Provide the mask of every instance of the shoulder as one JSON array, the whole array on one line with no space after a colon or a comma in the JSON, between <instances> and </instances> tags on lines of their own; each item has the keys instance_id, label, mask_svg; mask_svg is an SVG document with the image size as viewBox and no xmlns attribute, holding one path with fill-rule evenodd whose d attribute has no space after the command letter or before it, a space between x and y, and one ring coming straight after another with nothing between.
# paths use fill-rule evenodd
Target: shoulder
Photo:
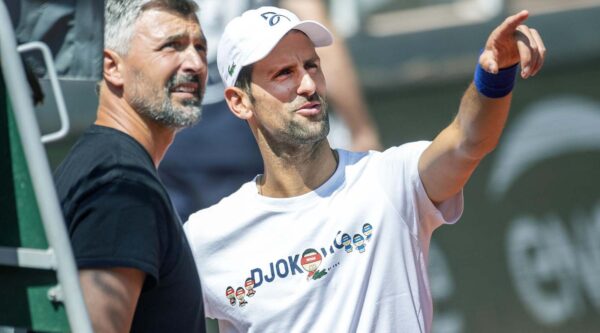
<instances>
[{"instance_id":1,"label":"shoulder","mask_svg":"<svg viewBox=\"0 0 600 333\"><path fill-rule=\"evenodd\" d=\"M151 159L141 145L124 133L97 126L93 126L84 133L55 172L55 179L57 192L67 219L76 210L80 210L82 204L91 200L100 200L104 202L120 203L115 198L129 198L133 199L146 198L166 198L166 193L159 180Z\"/></svg>"},{"instance_id":2,"label":"shoulder","mask_svg":"<svg viewBox=\"0 0 600 333\"><path fill-rule=\"evenodd\" d=\"M380 152L381 151L354 152L341 149L336 149L340 155L340 160L345 162L346 165L353 165L363 163L368 164L387 160L410 159L418 158L425 149L430 145L431 141L416 141L403 144L399 146L394 146Z\"/></svg>"},{"instance_id":3,"label":"shoulder","mask_svg":"<svg viewBox=\"0 0 600 333\"><path fill-rule=\"evenodd\" d=\"M398 194L400 188L409 189L412 187L404 185L412 184L418 180L418 161L423 151L429 146L430 142L426 141L420 141L416 142L412 142L389 148L381 152L377 151L371 151L362 153L358 153L339 150L340 154L340 164L344 169L345 180L347 184L378 184L388 193Z\"/></svg>"},{"instance_id":4,"label":"shoulder","mask_svg":"<svg viewBox=\"0 0 600 333\"><path fill-rule=\"evenodd\" d=\"M395 184L391 179L397 179L402 182L408 181L414 178L418 178L418 164L420 157L425 149L430 146L431 141L417 141L403 144L399 146L390 147L382 152L374 152L370 154L370 164L375 171L379 180L388 184L384 186Z\"/></svg>"},{"instance_id":5,"label":"shoulder","mask_svg":"<svg viewBox=\"0 0 600 333\"><path fill-rule=\"evenodd\" d=\"M190 215L188 222L195 224L201 221L205 221L211 217L218 216L227 216L238 215L240 211L251 205L252 198L256 188L254 180L244 184L235 192L228 196L223 198L217 203L207 208L198 211Z\"/></svg>"},{"instance_id":6,"label":"shoulder","mask_svg":"<svg viewBox=\"0 0 600 333\"><path fill-rule=\"evenodd\" d=\"M418 159L422 153L431 143L430 141L416 141L403 144L402 145L389 148L382 152L382 158L387 159L401 159L408 160L417 158Z\"/></svg>"},{"instance_id":7,"label":"shoulder","mask_svg":"<svg viewBox=\"0 0 600 333\"><path fill-rule=\"evenodd\" d=\"M253 208L253 196L256 194L254 181L250 181L241 186L236 192L222 199L218 203L214 205L191 214L184 226L185 231L189 239L194 243L208 241L208 238L213 239L217 239L221 234L225 233L229 230L234 230L236 225L242 221L246 211Z\"/></svg>"},{"instance_id":8,"label":"shoulder","mask_svg":"<svg viewBox=\"0 0 600 333\"><path fill-rule=\"evenodd\" d=\"M396 146L391 147L381 152L375 151L370 151L366 156L362 157L364 163L370 167L377 168L379 173L383 168L384 170L391 169L395 172L399 171L399 169L412 169L412 167L417 165L420 157L424 150L430 145L431 141L417 141L415 142L411 142Z\"/></svg>"},{"instance_id":9,"label":"shoulder","mask_svg":"<svg viewBox=\"0 0 600 333\"><path fill-rule=\"evenodd\" d=\"M149 178L158 180L154 166L149 155L139 143L125 133L105 127L93 126L85 132L69 152L67 156L59 166L55 173L58 188L68 185L71 180L75 180L80 183L105 178L113 179L124 178L133 181L137 179L145 179Z\"/></svg>"},{"instance_id":10,"label":"shoulder","mask_svg":"<svg viewBox=\"0 0 600 333\"><path fill-rule=\"evenodd\" d=\"M337 149L340 157L340 164L343 165L347 172L363 170L382 167L388 167L394 165L405 164L417 161L424 150L429 146L430 142L428 141L418 141L403 144L399 146L391 147L383 151L353 152L341 149Z\"/></svg>"}]
</instances>

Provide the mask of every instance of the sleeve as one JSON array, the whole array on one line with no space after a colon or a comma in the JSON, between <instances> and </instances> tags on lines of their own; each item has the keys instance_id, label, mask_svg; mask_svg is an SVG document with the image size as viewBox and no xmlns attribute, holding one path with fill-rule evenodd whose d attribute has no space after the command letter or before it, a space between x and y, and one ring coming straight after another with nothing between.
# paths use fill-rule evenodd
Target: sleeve
<instances>
[{"instance_id":1,"label":"sleeve","mask_svg":"<svg viewBox=\"0 0 600 333\"><path fill-rule=\"evenodd\" d=\"M204 209L190 215L187 221L183 225L184 231L193 255L199 277L201 282L203 307L205 317L212 319L217 319L214 310L215 304L211 301L215 298L212 292L207 286L208 284L205 278L204 274L202 274L205 270L201 265L206 262L204 255L207 255L208 251L202 246L207 246L207 242L202 237L207 230L202 225L211 220L207 215L210 208Z\"/></svg>"},{"instance_id":2,"label":"sleeve","mask_svg":"<svg viewBox=\"0 0 600 333\"><path fill-rule=\"evenodd\" d=\"M76 261L79 268L127 267L140 269L151 278L145 287L152 287L158 282L160 265L162 256L161 249L166 249L166 221L169 221L168 207L158 192L147 186L131 181L118 180L102 186L87 195L81 202L73 219L69 232Z\"/></svg>"},{"instance_id":3,"label":"sleeve","mask_svg":"<svg viewBox=\"0 0 600 333\"><path fill-rule=\"evenodd\" d=\"M453 197L441 203L436 207L429 198L419 175L418 168L419 159L424 150L429 146L430 141L419 141L388 149L382 153L382 159L379 170L380 180L385 192L403 220L414 235L429 235L438 227L444 224L455 224L462 214L464 204L462 190Z\"/></svg>"}]
</instances>

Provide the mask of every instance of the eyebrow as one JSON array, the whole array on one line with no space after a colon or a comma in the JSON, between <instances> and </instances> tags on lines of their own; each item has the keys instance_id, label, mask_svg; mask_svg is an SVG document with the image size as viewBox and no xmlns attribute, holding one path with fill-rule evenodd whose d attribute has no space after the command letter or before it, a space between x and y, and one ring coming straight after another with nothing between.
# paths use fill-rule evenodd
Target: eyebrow
<instances>
[{"instance_id":1,"label":"eyebrow","mask_svg":"<svg viewBox=\"0 0 600 333\"><path fill-rule=\"evenodd\" d=\"M292 63L287 63L280 66L275 67L275 69L267 71L267 75L271 76L274 75L282 70L287 69L294 66L295 62L290 62ZM308 63L315 63L320 62L320 58L318 54L317 54L302 62L304 66Z\"/></svg>"},{"instance_id":2,"label":"eyebrow","mask_svg":"<svg viewBox=\"0 0 600 333\"><path fill-rule=\"evenodd\" d=\"M315 62L320 61L320 58L318 54L314 54L316 55L312 57L304 62L306 64L308 62Z\"/></svg>"},{"instance_id":3,"label":"eyebrow","mask_svg":"<svg viewBox=\"0 0 600 333\"><path fill-rule=\"evenodd\" d=\"M172 42L183 39L187 39L188 38L188 34L186 33L181 33L173 35L167 37L166 39L162 41L162 44ZM204 35L202 34L200 34L199 38L202 43L206 45L207 43L207 41Z\"/></svg>"}]
</instances>

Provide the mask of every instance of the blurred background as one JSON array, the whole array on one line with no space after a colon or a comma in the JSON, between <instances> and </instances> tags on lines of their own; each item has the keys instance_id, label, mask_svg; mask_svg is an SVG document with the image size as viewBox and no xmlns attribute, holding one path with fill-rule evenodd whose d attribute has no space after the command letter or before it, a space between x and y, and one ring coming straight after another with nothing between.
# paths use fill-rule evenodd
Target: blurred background
<instances>
[{"instance_id":1,"label":"blurred background","mask_svg":"<svg viewBox=\"0 0 600 333\"><path fill-rule=\"evenodd\" d=\"M388 147L415 140L432 139L455 116L461 95L470 82L479 52L491 30L507 16L527 8L532 16L526 23L541 32L548 50L545 67L535 78L517 81L511 114L499 148L484 160L465 189L465 213L458 225L440 228L434 235L430 257L430 279L435 304L434 333L487 332L600 332L600 0L328 0L328 5L333 24L347 39L370 110L379 128L384 146ZM97 103L94 83L99 79L102 32L101 2L92 0L32 1L7 0L19 41L42 40L49 44L54 56L72 127L66 139L46 145L50 167L55 168L76 139L94 119ZM49 82L37 56L31 53L26 60L40 77L46 99L37 109L37 117L43 133L55 131L60 124ZM26 20L35 20L35 15L45 15L47 27L27 27ZM59 4L51 10L44 6L48 3Z\"/></svg>"}]
</instances>

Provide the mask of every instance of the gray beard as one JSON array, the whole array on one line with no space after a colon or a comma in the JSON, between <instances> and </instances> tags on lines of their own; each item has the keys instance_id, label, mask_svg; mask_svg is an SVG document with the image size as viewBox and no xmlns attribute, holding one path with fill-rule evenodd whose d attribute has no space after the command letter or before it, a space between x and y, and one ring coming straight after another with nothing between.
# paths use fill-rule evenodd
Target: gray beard
<instances>
[{"instance_id":1,"label":"gray beard","mask_svg":"<svg viewBox=\"0 0 600 333\"><path fill-rule=\"evenodd\" d=\"M199 85L199 92L197 100L183 100L181 106L174 106L170 97L170 89L177 84L177 81L188 80L191 78L182 78L172 77L162 91L158 89L153 89L149 93L150 98L145 97L136 89L135 93L130 102L131 106L142 116L170 128L178 129L192 126L200 120L202 111L201 104L204 93L203 87ZM144 76L140 73L136 73L136 81L145 80ZM156 100L162 96L162 101Z\"/></svg>"},{"instance_id":2,"label":"gray beard","mask_svg":"<svg viewBox=\"0 0 600 333\"><path fill-rule=\"evenodd\" d=\"M175 107L169 98L163 99L162 104L158 108L156 104L147 99L135 98L130 102L134 108L141 115L147 118L155 121L167 127L174 128L183 128L192 126L200 120L202 108L194 101L184 101L182 106ZM166 90L164 94L169 94Z\"/></svg>"}]
</instances>

